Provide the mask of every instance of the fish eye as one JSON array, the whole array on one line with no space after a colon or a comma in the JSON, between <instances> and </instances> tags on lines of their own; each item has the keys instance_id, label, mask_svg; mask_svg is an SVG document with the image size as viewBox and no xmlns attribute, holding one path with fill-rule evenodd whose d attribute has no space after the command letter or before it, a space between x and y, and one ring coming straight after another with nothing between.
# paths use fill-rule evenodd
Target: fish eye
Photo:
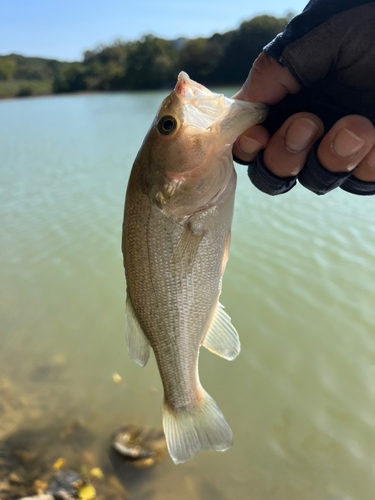
<instances>
[{"instance_id":1,"label":"fish eye","mask_svg":"<svg viewBox=\"0 0 375 500\"><path fill-rule=\"evenodd\" d=\"M171 115L167 115L160 118L160 119L157 126L160 133L165 136L170 135L175 131L177 127L177 123L176 119L172 116Z\"/></svg>"}]
</instances>

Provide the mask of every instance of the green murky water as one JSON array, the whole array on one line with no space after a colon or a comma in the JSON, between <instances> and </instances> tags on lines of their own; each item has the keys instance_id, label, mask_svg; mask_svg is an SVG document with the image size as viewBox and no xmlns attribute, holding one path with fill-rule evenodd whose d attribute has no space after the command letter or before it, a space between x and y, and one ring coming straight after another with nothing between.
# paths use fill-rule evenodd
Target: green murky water
<instances>
[{"instance_id":1,"label":"green murky water","mask_svg":"<svg viewBox=\"0 0 375 500\"><path fill-rule=\"evenodd\" d=\"M224 280L222 300L240 334L243 352L232 364L203 350L200 357L201 380L206 390L215 398L234 431L235 446L225 454L206 453L176 468L167 456L134 490L135 498L233 500L371 500L375 484L375 198L358 198L339 190L320 199L300 187L279 198L267 197L252 187L243 168L239 168L231 253ZM132 162L165 92L21 99L0 103L0 303L1 321L0 344L0 374L26 393L49 390L43 417L54 419L58 408L77 418L88 419L104 442L115 428L130 422L161 426L161 388L154 360L141 370L127 358L124 331L124 305L125 291L120 244L124 194ZM62 375L52 379L45 367L55 355L64 356L66 363ZM32 413L22 425L35 426L41 415ZM112 379L113 372L121 375L122 383L116 385Z\"/></svg>"}]
</instances>

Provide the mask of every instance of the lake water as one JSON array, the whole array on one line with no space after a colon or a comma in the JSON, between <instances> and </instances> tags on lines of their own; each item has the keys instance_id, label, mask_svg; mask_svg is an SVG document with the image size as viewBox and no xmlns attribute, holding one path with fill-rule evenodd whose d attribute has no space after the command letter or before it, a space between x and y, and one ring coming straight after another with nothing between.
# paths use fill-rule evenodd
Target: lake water
<instances>
[{"instance_id":1,"label":"lake water","mask_svg":"<svg viewBox=\"0 0 375 500\"><path fill-rule=\"evenodd\" d=\"M243 350L237 359L230 363L202 349L200 367L202 385L215 398L234 432L234 448L224 453L202 453L188 463L175 467L167 455L133 490L132 498L225 500L371 500L375 492L375 197L359 198L339 190L320 198L299 186L287 194L272 199L251 186L244 167L237 167L238 185L232 235L232 247L220 297L240 335ZM120 244L125 190L132 163L165 92L148 92L56 97L0 102L0 242L0 302L1 322L0 345L0 375L28 394L47 390L48 398L43 417L54 420L57 408L75 418L83 418L105 443L114 429L131 422L160 427L162 392L154 358L141 370L128 357L125 344L124 323L125 285ZM57 356L66 360L62 375L50 380L46 367ZM22 423L23 427L37 425L37 416ZM112 374L119 373L123 383L115 385ZM236 89L225 89L228 96Z\"/></svg>"}]
</instances>

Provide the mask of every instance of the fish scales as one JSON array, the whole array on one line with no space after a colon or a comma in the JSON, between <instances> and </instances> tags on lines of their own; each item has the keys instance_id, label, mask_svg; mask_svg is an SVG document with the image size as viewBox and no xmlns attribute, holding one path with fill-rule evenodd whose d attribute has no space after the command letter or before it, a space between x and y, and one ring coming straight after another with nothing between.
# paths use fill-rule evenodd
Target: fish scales
<instances>
[{"instance_id":1,"label":"fish scales","mask_svg":"<svg viewBox=\"0 0 375 500\"><path fill-rule=\"evenodd\" d=\"M208 214L197 216L206 219L207 236L199 247L194 262L193 271L184 277L180 263L171 265L174 249L185 229L169 218L166 222L165 217L157 207L151 205L147 197L143 196L143 203L132 199L136 192L136 187L129 189L129 203L138 207L138 213L133 213L129 218L126 233L133 236L124 253L128 256L129 280L136 284L128 289L133 308L140 311L138 319L154 351L164 385L166 401L170 402L176 410L189 404L194 404L197 397L196 365L200 346L219 294L220 272L226 238L229 231L233 208L234 190L224 200L221 207L212 208ZM221 214L220 208L224 209L224 220L218 226L217 221ZM147 224L141 233L142 221L147 212ZM230 210L225 210L227 203L231 205Z\"/></svg>"},{"instance_id":2,"label":"fish scales","mask_svg":"<svg viewBox=\"0 0 375 500\"><path fill-rule=\"evenodd\" d=\"M147 362L150 346L154 352L164 389L163 423L169 451L175 463L184 462L203 450L223 451L232 445L232 432L215 402L201 387L198 374L198 358L201 345L228 359L233 359L239 352L238 335L218 301L221 289L221 281L228 255L236 181L230 149L237 135L266 115L264 106L245 103L240 104L212 93L181 73L175 90L163 103L134 163L127 190L123 231L124 264L127 282L127 342L130 356L142 366ZM203 102L202 111L199 105L199 95Z\"/></svg>"}]
</instances>

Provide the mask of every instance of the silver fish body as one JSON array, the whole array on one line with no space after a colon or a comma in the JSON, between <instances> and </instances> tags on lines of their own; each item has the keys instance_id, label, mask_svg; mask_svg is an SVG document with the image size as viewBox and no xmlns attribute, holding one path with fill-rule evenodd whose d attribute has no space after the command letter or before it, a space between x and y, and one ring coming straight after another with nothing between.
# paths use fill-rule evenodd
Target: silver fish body
<instances>
[{"instance_id":1,"label":"silver fish body","mask_svg":"<svg viewBox=\"0 0 375 500\"><path fill-rule=\"evenodd\" d=\"M265 116L265 107L230 100L209 91L181 73L175 90L163 103L153 123L133 166L127 190L123 230L123 249L127 288L126 329L128 350L132 359L142 366L146 365L151 345L154 352L164 388L163 424L169 451L175 463L184 462L203 450L224 451L232 445L232 432L215 402L202 388L198 374L198 357L201 344L226 359L234 359L240 351L239 336L218 301L221 289L221 279L228 259L236 180L231 154L231 145L239 134Z\"/></svg>"}]
</instances>

